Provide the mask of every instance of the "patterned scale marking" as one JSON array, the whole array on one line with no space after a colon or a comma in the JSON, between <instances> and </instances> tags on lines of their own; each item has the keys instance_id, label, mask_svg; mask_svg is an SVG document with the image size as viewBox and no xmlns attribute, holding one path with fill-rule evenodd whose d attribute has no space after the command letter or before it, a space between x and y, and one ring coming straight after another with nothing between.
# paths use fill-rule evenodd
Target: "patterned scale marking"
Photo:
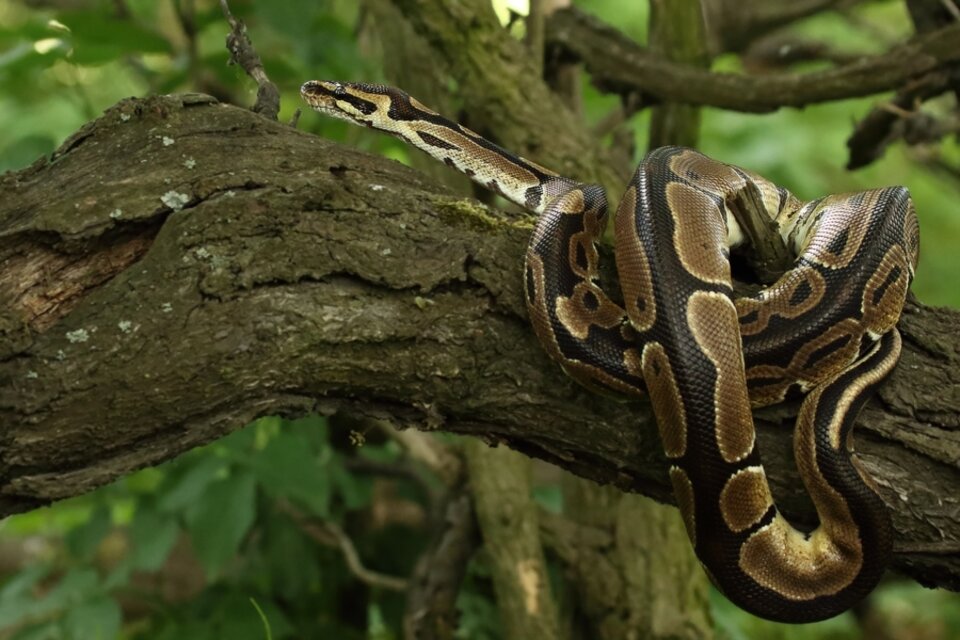
<instances>
[{"instance_id":1,"label":"patterned scale marking","mask_svg":"<svg viewBox=\"0 0 960 640\"><path fill-rule=\"evenodd\" d=\"M759 176L683 148L658 148L644 159L627 188L615 215L616 258L624 304L613 303L600 286L597 244L605 224L607 204L602 188L565 178L508 151L432 111L398 89L376 85L313 81L303 84L301 95L315 110L393 134L538 215L525 260L525 289L532 326L548 354L570 375L586 386L634 395L648 391L670 466L670 480L691 541L709 576L730 599L749 612L778 621L803 622L830 617L852 606L876 584L889 558L892 537L889 516L872 482L851 454L851 427L870 393L895 366L901 346L895 327L918 259L918 224L908 193L901 187L830 196L805 203ZM821 524L809 534L796 530L777 511L757 449L750 407L771 404L804 392L793 443L799 471L817 509ZM787 248L797 257L791 269L754 296L734 299L730 279L729 253L754 243Z\"/></svg>"}]
</instances>

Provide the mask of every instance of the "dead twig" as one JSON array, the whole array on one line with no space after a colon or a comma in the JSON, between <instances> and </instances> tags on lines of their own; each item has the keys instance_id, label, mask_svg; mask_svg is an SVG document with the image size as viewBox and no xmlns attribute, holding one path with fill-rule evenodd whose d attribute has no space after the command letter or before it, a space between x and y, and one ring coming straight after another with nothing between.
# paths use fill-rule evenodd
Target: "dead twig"
<instances>
[{"instance_id":1,"label":"dead twig","mask_svg":"<svg viewBox=\"0 0 960 640\"><path fill-rule=\"evenodd\" d=\"M278 88L269 78L266 73L260 58L249 37L245 24L240 20L234 17L230 11L227 0L220 0L220 5L224 15L231 27L231 31L226 38L226 44L231 56L231 63L239 65L258 85L257 99L251 110L273 120L277 120L280 107L280 96Z\"/></svg>"}]
</instances>

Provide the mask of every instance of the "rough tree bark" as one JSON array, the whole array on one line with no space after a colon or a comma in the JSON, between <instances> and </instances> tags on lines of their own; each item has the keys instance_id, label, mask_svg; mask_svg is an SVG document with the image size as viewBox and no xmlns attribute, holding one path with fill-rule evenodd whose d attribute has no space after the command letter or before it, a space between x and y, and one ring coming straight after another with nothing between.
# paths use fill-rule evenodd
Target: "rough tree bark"
<instances>
[{"instance_id":1,"label":"rough tree bark","mask_svg":"<svg viewBox=\"0 0 960 640\"><path fill-rule=\"evenodd\" d=\"M448 194L408 168L326 142L245 111L193 95L123 101L73 136L51 157L0 179L0 515L20 512L92 489L136 468L161 462L267 414L299 415L311 411L374 414L403 426L468 434L508 445L591 479L670 501L664 463L648 407L591 395L579 389L546 359L527 326L521 293L520 260L531 222ZM960 589L960 345L955 332L960 313L911 303L901 322L906 348L899 368L859 419L857 450L891 505L898 534L895 566L926 584ZM796 407L783 406L757 412L761 445L778 499L789 516L806 523L813 517L793 467L789 426Z\"/></svg>"}]
</instances>

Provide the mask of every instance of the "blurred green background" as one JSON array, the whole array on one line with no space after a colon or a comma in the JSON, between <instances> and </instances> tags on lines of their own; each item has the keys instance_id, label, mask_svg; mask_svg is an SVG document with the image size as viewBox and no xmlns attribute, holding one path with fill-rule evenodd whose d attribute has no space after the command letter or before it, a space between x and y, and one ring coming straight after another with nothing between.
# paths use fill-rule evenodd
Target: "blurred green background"
<instances>
[{"instance_id":1,"label":"blurred green background","mask_svg":"<svg viewBox=\"0 0 960 640\"><path fill-rule=\"evenodd\" d=\"M319 540L277 504L292 504L299 513L349 529L365 563L383 573L406 577L424 544L421 531L431 481L396 480L387 487L352 468L357 458L392 464L403 454L391 440L373 435L359 448L318 417L292 422L267 417L225 439L161 467L145 470L88 495L0 523L0 639L109 638L398 638L403 594L361 584L352 576L336 546ZM228 66L224 40L228 27L213 0L98 0L24 1L0 0L0 171L16 170L53 151L68 135L123 97L198 90L241 104L253 103L256 86L236 67ZM845 138L881 96L760 115L705 110L700 149L713 157L751 169L789 188L801 198L901 183L911 189L921 221L922 251L914 292L927 304L960 306L960 292L955 285L956 242L960 235L960 179L923 166L924 149L895 146L869 168L847 173ZM363 39L361 4L352 1L234 0L230 8L246 22L268 72L283 92L281 119L288 120L299 105L298 88L305 79L383 80L376 47ZM872 600L896 638L960 638L958 596L891 578ZM831 14L805 21L797 28L850 52L878 52L911 30L901 1L876 1L855 9L856 21ZM719 638L858 638L862 632L851 613L817 625L791 627L758 621L717 597L711 602ZM462 638L501 638L488 577L481 558L474 561L459 601ZM396 140L306 112L299 127L404 162L412 152ZM647 3L592 0L577 3L644 42ZM617 101L587 88L585 117L600 120ZM372 507L382 499L414 515L377 520ZM960 146L955 138L941 143L942 157L960 166ZM538 496L547 507L560 502L556 486L538 486ZM645 149L648 115L636 117L637 149ZM738 59L730 55L717 61L716 69L737 70ZM946 99L924 106L934 112L953 106Z\"/></svg>"}]
</instances>

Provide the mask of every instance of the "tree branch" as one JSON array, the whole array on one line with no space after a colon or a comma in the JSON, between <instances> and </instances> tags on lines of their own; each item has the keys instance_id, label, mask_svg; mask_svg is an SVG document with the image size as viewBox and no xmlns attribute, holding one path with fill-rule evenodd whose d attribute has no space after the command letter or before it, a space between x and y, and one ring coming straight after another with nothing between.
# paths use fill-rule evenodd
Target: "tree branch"
<instances>
[{"instance_id":1,"label":"tree branch","mask_svg":"<svg viewBox=\"0 0 960 640\"><path fill-rule=\"evenodd\" d=\"M362 583L389 591L404 592L408 589L408 580L374 571L365 567L353 542L340 526L335 523L311 519L287 501L281 501L276 505L279 512L286 514L304 534L318 544L339 549L341 553L349 571Z\"/></svg>"},{"instance_id":2,"label":"tree branch","mask_svg":"<svg viewBox=\"0 0 960 640\"><path fill-rule=\"evenodd\" d=\"M91 490L137 468L161 462L240 427L258 415L344 412L384 419L403 426L480 436L550 461L589 479L671 501L665 463L647 404L615 402L579 388L544 356L526 322L520 264L531 222L457 198L398 164L347 149L199 95L122 101L72 137L50 158L0 178L0 514L20 512ZM901 322L906 348L900 366L859 420L857 451L891 506L900 547L924 550L898 554L894 565L925 583L960 589L960 556L942 553L960 540L960 340L956 333L960 312L911 304ZM757 412L760 442L776 496L788 516L809 524L814 517L794 470L790 434L795 407L781 406Z\"/></svg>"},{"instance_id":3,"label":"tree branch","mask_svg":"<svg viewBox=\"0 0 960 640\"><path fill-rule=\"evenodd\" d=\"M671 62L647 51L615 29L574 8L553 13L548 23L547 42L560 47L583 62L596 85L616 93L642 92L663 101L711 106L745 112L768 112L783 107L800 107L810 104L870 95L898 88L906 83L960 61L960 25L944 28L895 47L885 54L869 57L832 69L801 74L789 73L759 76L705 71L694 66Z\"/></svg>"},{"instance_id":4,"label":"tree branch","mask_svg":"<svg viewBox=\"0 0 960 640\"><path fill-rule=\"evenodd\" d=\"M923 102L952 89L960 100L960 65L953 65L938 72L928 74L898 89L897 93L889 102L876 107L858 123L847 143L850 153L847 169L855 169L866 165L880 157L891 143L902 137L909 144L919 138L929 142L930 137L914 135L920 131L931 132L930 119L921 112L920 107ZM960 20L947 7L953 7L952 0L907 0L907 7L917 32L921 34L935 31Z\"/></svg>"},{"instance_id":5,"label":"tree branch","mask_svg":"<svg viewBox=\"0 0 960 640\"><path fill-rule=\"evenodd\" d=\"M859 0L713 0L703 3L705 16L708 24L712 53L717 54L724 52L738 52L744 50L748 45L770 32L807 17L825 11L854 5Z\"/></svg>"},{"instance_id":6,"label":"tree branch","mask_svg":"<svg viewBox=\"0 0 960 640\"><path fill-rule=\"evenodd\" d=\"M919 107L922 102L940 95L958 85L960 78L960 65L949 72L945 71L928 74L914 82L909 83L888 101L874 108L862 119L856 125L846 144L849 150L849 157L846 168L852 170L868 165L883 155L889 145L898 140L910 138L912 122L925 120ZM936 136L932 136L923 140L928 142ZM930 130L929 123L925 129Z\"/></svg>"}]
</instances>

